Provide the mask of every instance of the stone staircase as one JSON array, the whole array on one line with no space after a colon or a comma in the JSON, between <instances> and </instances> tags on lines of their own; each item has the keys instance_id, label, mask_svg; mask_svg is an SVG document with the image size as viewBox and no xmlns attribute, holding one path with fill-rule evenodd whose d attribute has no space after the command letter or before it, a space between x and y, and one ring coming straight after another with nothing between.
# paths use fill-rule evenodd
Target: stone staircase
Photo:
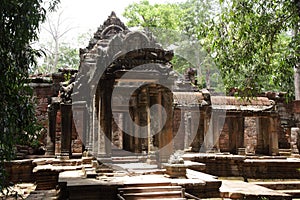
<instances>
[{"instance_id":1,"label":"stone staircase","mask_svg":"<svg viewBox=\"0 0 300 200\"><path fill-rule=\"evenodd\" d=\"M112 149L112 163L117 164L132 163L136 163L145 161L147 158L147 156L145 154L144 156L142 155L129 152L123 151L125 150L117 149Z\"/></svg>"},{"instance_id":2,"label":"stone staircase","mask_svg":"<svg viewBox=\"0 0 300 200\"><path fill-rule=\"evenodd\" d=\"M27 200L44 200L46 199L51 200L55 200L59 199L58 196L58 191L54 189L50 190L44 190L32 191L30 194L26 199Z\"/></svg>"},{"instance_id":3,"label":"stone staircase","mask_svg":"<svg viewBox=\"0 0 300 200\"><path fill-rule=\"evenodd\" d=\"M118 196L119 200L141 200L154 199L159 200L157 199L176 200L182 200L186 199L184 193L184 189L180 186L175 186L168 182L160 182L156 183L152 182L154 183L135 183L125 184L122 188L118 188Z\"/></svg>"},{"instance_id":4,"label":"stone staircase","mask_svg":"<svg viewBox=\"0 0 300 200\"><path fill-rule=\"evenodd\" d=\"M282 156L287 156L288 157L292 155L292 149L279 149L279 155Z\"/></svg>"},{"instance_id":5,"label":"stone staircase","mask_svg":"<svg viewBox=\"0 0 300 200\"><path fill-rule=\"evenodd\" d=\"M294 198L300 198L300 181L296 180L290 181L292 180L287 181L283 180L275 180L273 181L253 182L253 183L260 186L261 186L277 191L287 194L291 195Z\"/></svg>"}]
</instances>

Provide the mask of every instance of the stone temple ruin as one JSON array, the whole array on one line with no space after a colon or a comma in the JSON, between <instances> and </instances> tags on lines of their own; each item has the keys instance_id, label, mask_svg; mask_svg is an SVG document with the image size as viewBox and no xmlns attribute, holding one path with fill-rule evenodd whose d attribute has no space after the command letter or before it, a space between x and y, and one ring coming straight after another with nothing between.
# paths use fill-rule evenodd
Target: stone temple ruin
<instances>
[{"instance_id":1,"label":"stone temple ruin","mask_svg":"<svg viewBox=\"0 0 300 200\"><path fill-rule=\"evenodd\" d=\"M300 169L298 131L298 118L300 111L298 102L285 103L284 94L269 92L250 100L229 96L218 96L205 89L199 89L195 80L196 70L189 68L184 77L178 77L172 69L173 51L164 50L149 31L130 31L113 12L98 29L86 48L80 50L80 65L78 70L70 69L63 69L48 76L33 76L30 82L38 101L37 114L40 120L48 130L44 142L46 150L45 156L13 162L7 165L12 181L36 181L38 191L48 190L58 187L60 192L57 196L61 199L196 199L204 198L255 199L262 196L271 199L290 199L300 196L300 183L288 181L282 184L272 181L246 183L250 180L269 179L300 179ZM240 177L243 181L229 181L226 177ZM19 158L30 157L23 151L18 154ZM23 166L21 174L16 166ZM289 191L289 186L299 190Z\"/></svg>"}]
</instances>

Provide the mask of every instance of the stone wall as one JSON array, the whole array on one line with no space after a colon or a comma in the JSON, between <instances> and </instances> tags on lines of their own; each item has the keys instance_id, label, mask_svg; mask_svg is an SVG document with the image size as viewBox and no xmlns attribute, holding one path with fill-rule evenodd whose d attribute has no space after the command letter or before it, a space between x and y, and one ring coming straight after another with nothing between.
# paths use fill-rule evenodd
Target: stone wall
<instances>
[{"instance_id":1,"label":"stone wall","mask_svg":"<svg viewBox=\"0 0 300 200\"><path fill-rule=\"evenodd\" d=\"M30 80L30 85L33 90L33 93L36 104L36 114L38 121L43 127L43 137L41 137L41 141L42 145L46 146L50 139L49 136L49 123L48 110L48 106L51 100L51 97L57 97L59 94L59 83L64 80L64 76L62 72L60 75L57 73L50 76L51 75L39 76L32 76ZM56 128L55 149L55 153L59 155L61 148L61 113L59 109L56 118ZM74 122L72 124L72 139L71 146L73 153L82 153L82 143L78 135Z\"/></svg>"},{"instance_id":2,"label":"stone wall","mask_svg":"<svg viewBox=\"0 0 300 200\"><path fill-rule=\"evenodd\" d=\"M209 174L221 177L241 177L255 179L300 179L300 171L298 170L300 167L300 160L285 159L284 157L274 157L273 156L271 160L270 157L248 156L228 155L205 154L201 154L192 158L186 157L183 159L202 163L206 165L205 172Z\"/></svg>"},{"instance_id":3,"label":"stone wall","mask_svg":"<svg viewBox=\"0 0 300 200\"><path fill-rule=\"evenodd\" d=\"M49 126L48 125L48 114L47 110L48 106L49 98L55 94L55 92L53 88L53 84L50 82L42 79L36 80L36 78L34 83L30 83L30 85L33 90L33 94L35 99L36 105L36 114L38 121L43 127L45 135L41 138L41 142L46 145L46 138Z\"/></svg>"},{"instance_id":4,"label":"stone wall","mask_svg":"<svg viewBox=\"0 0 300 200\"><path fill-rule=\"evenodd\" d=\"M229 128L228 119L226 119L222 128L220 132L219 141L219 147L221 152L228 152L230 151L230 147L229 132L230 131Z\"/></svg>"},{"instance_id":5,"label":"stone wall","mask_svg":"<svg viewBox=\"0 0 300 200\"><path fill-rule=\"evenodd\" d=\"M44 128L45 137L42 137L41 142L46 145L47 135L49 131L48 122L48 106L51 97L57 97L59 94L59 86L62 81L64 81L64 77L63 72L53 74L51 76L32 77L30 85L33 89L36 102L36 114L40 123L41 123ZM298 135L294 134L291 138L291 127L297 125L292 122L298 120L300 115L300 109L295 108L295 103L286 103L282 100L276 100L276 106L280 119L280 124L278 124L278 136L279 148L290 149L293 143L294 147L299 144ZM177 134L176 141L174 141L175 149L182 149L187 148L184 143L191 138L186 138L187 133L186 129L190 127L182 111L178 108L174 110L173 127L173 134ZM244 126L244 142L247 153L256 153L258 142L257 129L258 131L257 118L253 117L245 117ZM220 130L219 145L220 151L225 152L230 151L230 133L232 126L226 118L223 128ZM78 135L74 122L72 123L72 140L71 144L73 153L81 153L83 145ZM59 155L61 146L61 112L58 110L56 118L56 136L55 153ZM122 139L123 135L115 123L113 125L113 142L117 148L123 148L123 143ZM199 128L197 137L192 146L194 151L198 152L203 140L200 135L201 130ZM204 125L201 123L201 129L204 130ZM119 123L123 120L116 119ZM84 127L79 127L80 131ZM78 123L83 126L82 122ZM298 118L295 120L293 118L293 117Z\"/></svg>"},{"instance_id":6,"label":"stone wall","mask_svg":"<svg viewBox=\"0 0 300 200\"><path fill-rule=\"evenodd\" d=\"M33 161L29 159L27 160L18 160L7 162L6 161L4 165L6 170L8 174L8 180L13 183L27 182L31 182L35 181L34 178L33 174L33 170L36 165L32 162Z\"/></svg>"},{"instance_id":7,"label":"stone wall","mask_svg":"<svg viewBox=\"0 0 300 200\"><path fill-rule=\"evenodd\" d=\"M184 116L181 109L177 108L174 110L173 117L173 130L174 138L176 138L176 141L174 141L174 148L177 150L184 150L185 131Z\"/></svg>"},{"instance_id":8,"label":"stone wall","mask_svg":"<svg viewBox=\"0 0 300 200\"><path fill-rule=\"evenodd\" d=\"M279 148L282 149L290 149L291 147L291 127L295 126L294 125L293 114L294 116L293 109L293 105L292 103L278 102L277 104L277 108L280 119L280 123L278 127L278 134Z\"/></svg>"},{"instance_id":9,"label":"stone wall","mask_svg":"<svg viewBox=\"0 0 300 200\"><path fill-rule=\"evenodd\" d=\"M257 119L254 117L245 117L244 122L244 143L246 150L247 153L254 153L255 155L255 152L257 144Z\"/></svg>"}]
</instances>

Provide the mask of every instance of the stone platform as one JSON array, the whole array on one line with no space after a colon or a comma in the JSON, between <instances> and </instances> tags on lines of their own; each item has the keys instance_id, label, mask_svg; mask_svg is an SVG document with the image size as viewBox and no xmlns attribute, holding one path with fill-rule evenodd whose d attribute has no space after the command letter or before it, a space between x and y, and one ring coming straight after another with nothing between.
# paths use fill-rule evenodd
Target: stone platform
<instances>
[{"instance_id":1,"label":"stone platform","mask_svg":"<svg viewBox=\"0 0 300 200\"><path fill-rule=\"evenodd\" d=\"M254 184L241 181L225 180L222 181L222 185L220 188L220 195L222 198L237 199L257 200L258 199L279 200L292 200L292 196L287 194L270 189Z\"/></svg>"},{"instance_id":2,"label":"stone platform","mask_svg":"<svg viewBox=\"0 0 300 200\"><path fill-rule=\"evenodd\" d=\"M246 179L250 178L259 179L291 179L300 178L300 171L297 169L300 169L300 158L293 158L282 156L257 156L235 155L228 154L198 153L190 153L183 156L184 159L205 164L206 168L205 172L209 174L215 175L221 177L243 177Z\"/></svg>"},{"instance_id":3,"label":"stone platform","mask_svg":"<svg viewBox=\"0 0 300 200\"><path fill-rule=\"evenodd\" d=\"M37 196L48 195L42 190L52 190L59 187L60 191L59 195L61 199L115 199L118 193L120 188L124 188L135 183L149 188L163 184L162 188L177 188L177 186L183 188L186 194L194 195L198 198L213 198L236 199L242 198L249 199L265 198L290 200L291 198L300 196L300 181L298 181L296 172L291 170L298 170L300 162L298 158L274 157L256 157L215 154L187 154L183 156L187 167L186 172L186 176L177 178L171 176L166 173L166 169L160 168L155 165L142 162L126 163L120 162L104 165L99 165L97 161L92 158L61 160L52 158L36 159L30 162L34 167L33 171L28 170L26 174L33 173L36 185L36 194L32 193L32 195ZM288 177L294 173L294 180L285 184L280 184L284 177ZM280 177L277 182L271 181L267 182L267 178L276 176ZM260 182L251 179L263 177ZM193 161L205 160L205 164ZM229 174L235 174L234 178L227 176ZM254 183L246 183L241 180L247 180ZM217 174L223 174L218 179ZM241 181L231 180L233 179L238 179Z\"/></svg>"},{"instance_id":4,"label":"stone platform","mask_svg":"<svg viewBox=\"0 0 300 200\"><path fill-rule=\"evenodd\" d=\"M83 170L61 172L59 175L59 184L62 188L63 193L68 194L70 199L80 199L87 198L86 195L88 195L88 199L116 199L118 193L118 188L123 188L130 185L156 186L164 185L175 186L181 186L187 192L198 197L219 197L219 189L221 185L221 181L212 176L203 173L188 169L186 174L187 178L171 178L165 174L164 170L159 169L155 172L153 166L149 165L148 168L144 168L142 173L137 169L138 173L134 173L133 168L145 167L146 163L136 163L134 164L125 164L129 169L120 169L120 166L114 168L119 168L120 171L114 171L114 173L103 173L95 178L84 178Z\"/></svg>"}]
</instances>

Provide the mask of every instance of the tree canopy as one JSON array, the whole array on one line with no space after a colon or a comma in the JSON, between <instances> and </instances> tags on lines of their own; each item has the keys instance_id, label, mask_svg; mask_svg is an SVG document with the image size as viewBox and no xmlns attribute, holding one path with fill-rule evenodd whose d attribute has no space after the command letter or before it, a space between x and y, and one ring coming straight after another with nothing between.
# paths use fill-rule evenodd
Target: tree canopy
<instances>
[{"instance_id":1,"label":"tree canopy","mask_svg":"<svg viewBox=\"0 0 300 200\"><path fill-rule=\"evenodd\" d=\"M41 22L45 21L46 12L54 9L60 0L47 1L39 0L13 0L2 0L0 8L0 81L0 89L1 93L0 98L0 171L0 191L4 185L5 181L4 177L5 173L3 166L3 161L13 159L16 142L28 142L32 135L36 134L37 127L34 123L35 119L30 89L27 84L28 71L31 66L36 64L35 56L40 56L40 52L32 48L31 43L38 39L38 34Z\"/></svg>"},{"instance_id":2,"label":"tree canopy","mask_svg":"<svg viewBox=\"0 0 300 200\"><path fill-rule=\"evenodd\" d=\"M220 71L222 78L223 85L228 92L231 88L236 88L238 95L245 96L254 96L261 92L270 90L277 91L284 91L288 92L288 96L292 98L294 94L294 84L293 79L294 69L297 69L299 65L299 12L300 4L298 0L291 1L279 0L272 0L268 1L258 0L221 0L217 1L197 0L190 0L180 3L159 4L151 5L145 0L138 3L130 4L125 11L124 16L129 19L127 26L160 27L167 25L168 28L178 30L198 41L201 46ZM171 15L168 13L177 13L177 15ZM167 16L171 16L166 21Z\"/></svg>"},{"instance_id":3,"label":"tree canopy","mask_svg":"<svg viewBox=\"0 0 300 200\"><path fill-rule=\"evenodd\" d=\"M288 92L289 96L293 96L293 70L298 61L297 48L299 44L298 36L294 32L298 27L299 19L297 6L294 1L276 0L265 1L259 0L234 0L230 1L220 1L221 13L217 21L212 21L213 25L208 31L209 35L208 39L211 45L212 51L215 55L215 61L223 73L223 78L225 83L228 88L235 87L244 95L248 96L267 90L284 91Z\"/></svg>"}]
</instances>

